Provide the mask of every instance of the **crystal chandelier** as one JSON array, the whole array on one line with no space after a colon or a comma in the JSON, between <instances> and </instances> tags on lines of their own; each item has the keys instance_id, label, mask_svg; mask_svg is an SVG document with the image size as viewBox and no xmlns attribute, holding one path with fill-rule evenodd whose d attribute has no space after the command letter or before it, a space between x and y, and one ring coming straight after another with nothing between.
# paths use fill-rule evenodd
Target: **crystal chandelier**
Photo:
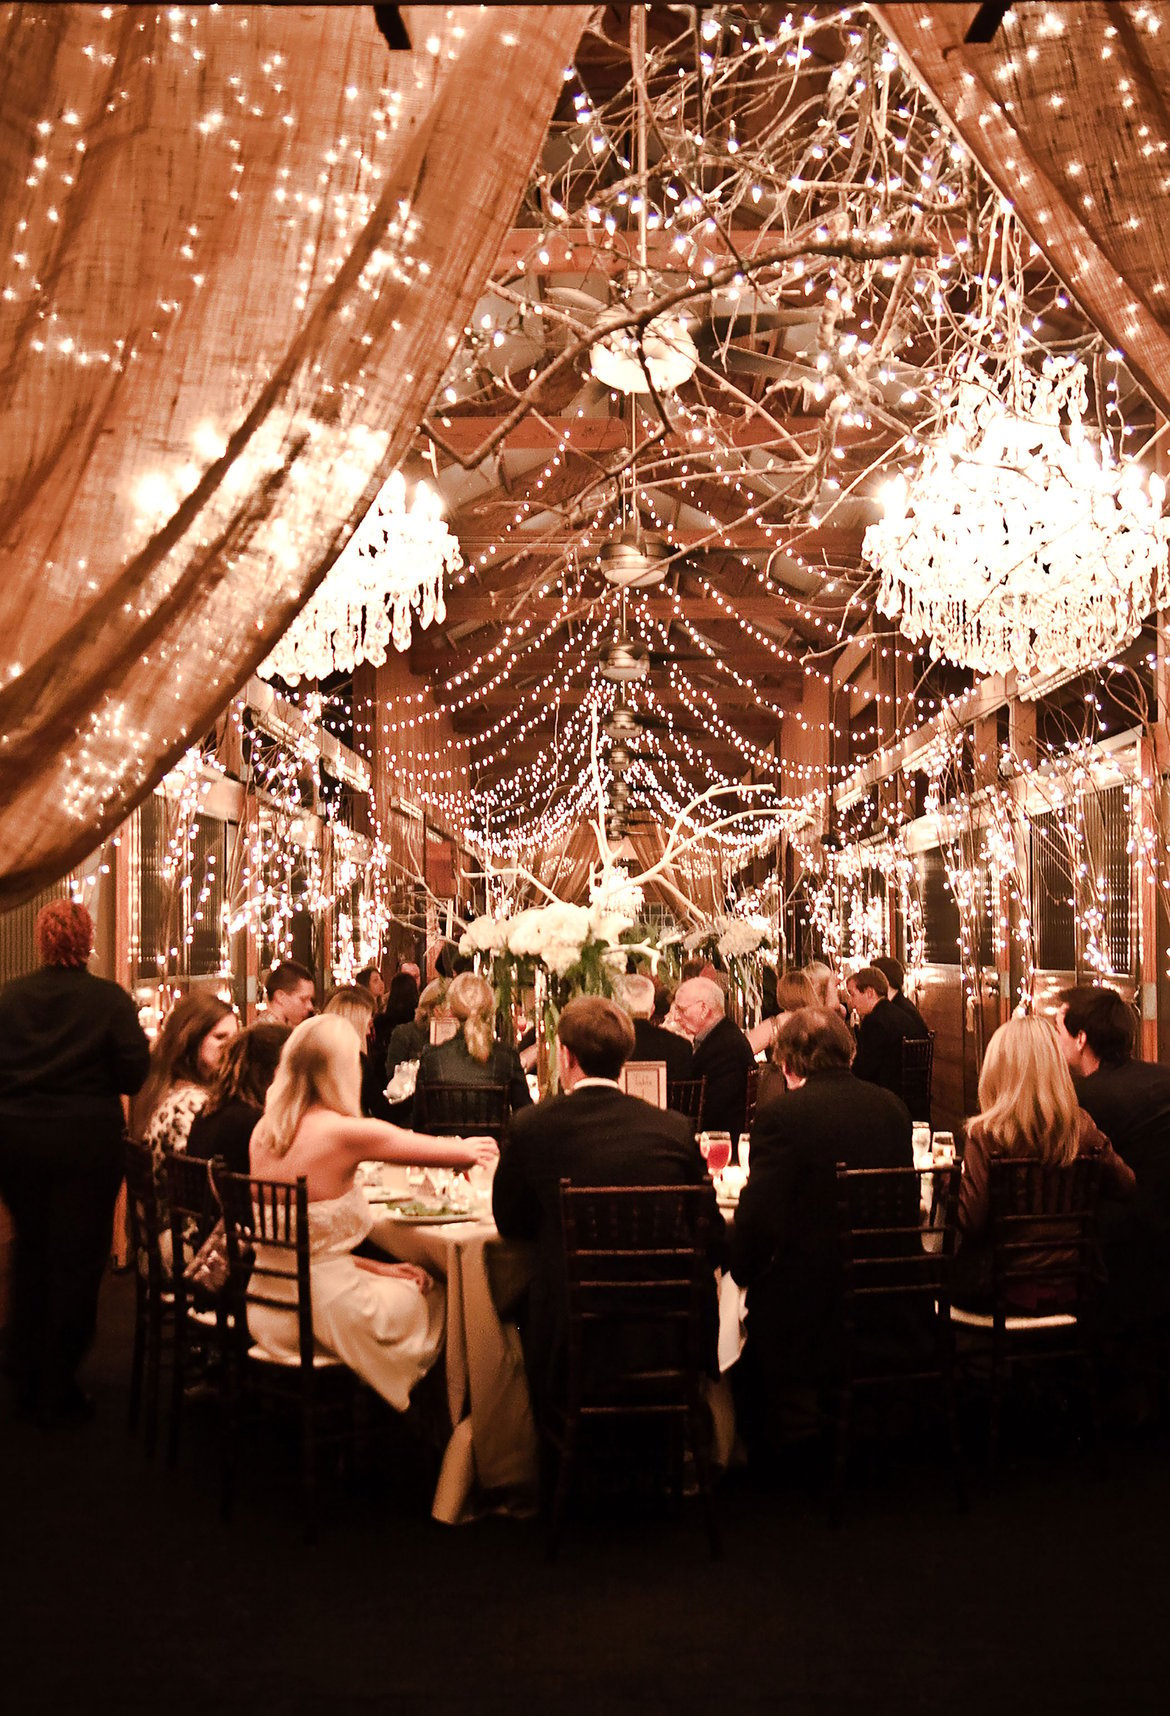
<instances>
[{"instance_id":1,"label":"crystal chandelier","mask_svg":"<svg viewBox=\"0 0 1170 1716\"><path fill-rule=\"evenodd\" d=\"M1086 381L1083 364L1048 361L1041 376L1018 368L1004 399L976 362L958 381L948 427L910 480L895 479L884 497L884 518L865 532L862 556L882 574L877 606L913 641L927 638L931 652L982 673L1016 672L1026 681L1070 676L1106 660L1135 637L1147 613L1170 600L1163 482L1135 460L1116 457L1108 437L1085 427Z\"/></svg>"},{"instance_id":2,"label":"crystal chandelier","mask_svg":"<svg viewBox=\"0 0 1170 1716\"><path fill-rule=\"evenodd\" d=\"M421 628L444 619L443 576L463 566L458 541L442 520L440 498L425 482L418 482L408 508L404 478L395 470L311 599L258 670L263 677L279 677L294 686L302 677L319 680L337 671L348 672L362 660L379 667L385 661L390 642L401 652L410 646L412 611L417 609Z\"/></svg>"}]
</instances>

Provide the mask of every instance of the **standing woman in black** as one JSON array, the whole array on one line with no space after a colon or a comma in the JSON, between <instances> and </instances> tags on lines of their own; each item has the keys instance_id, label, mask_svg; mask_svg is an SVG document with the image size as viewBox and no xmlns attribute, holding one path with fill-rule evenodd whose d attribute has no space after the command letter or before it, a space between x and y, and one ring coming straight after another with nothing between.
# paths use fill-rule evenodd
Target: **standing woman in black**
<instances>
[{"instance_id":1,"label":"standing woman in black","mask_svg":"<svg viewBox=\"0 0 1170 1716\"><path fill-rule=\"evenodd\" d=\"M34 931L41 968L8 984L0 994L0 1194L13 1216L15 1245L5 1363L18 1412L62 1419L84 1415L88 1406L76 1374L93 1338L100 1285L110 1246L113 1213L123 1172L123 1094L135 1094L147 1075L150 1049L131 997L115 983L91 975L85 967L93 946L93 920L82 905L58 899L39 912Z\"/></svg>"}]
</instances>

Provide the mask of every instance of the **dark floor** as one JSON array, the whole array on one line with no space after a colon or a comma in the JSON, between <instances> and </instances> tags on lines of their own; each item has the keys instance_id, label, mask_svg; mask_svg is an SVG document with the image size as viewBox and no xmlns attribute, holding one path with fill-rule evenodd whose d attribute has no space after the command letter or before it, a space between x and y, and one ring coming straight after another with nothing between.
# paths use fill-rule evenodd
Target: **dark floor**
<instances>
[{"instance_id":1,"label":"dark floor","mask_svg":"<svg viewBox=\"0 0 1170 1716\"><path fill-rule=\"evenodd\" d=\"M0 1707L6 1711L185 1710L627 1711L930 1712L1165 1711L1170 1644L1164 1569L1170 1535L1170 1466L1165 1435L1114 1437L1108 1478L1095 1483L1065 1434L1049 1464L1017 1435L1012 1458L994 1487L976 1472L972 1513L956 1514L943 1464L915 1455L859 1477L844 1528L829 1529L820 1498L800 1492L762 1497L733 1480L720 1492L726 1559L713 1565L689 1504L679 1518L605 1507L574 1523L557 1566L546 1568L534 1525L498 1519L450 1530L430 1522L420 1460L399 1435L392 1470L366 1494L330 1489L327 1530L316 1547L301 1542L286 1451L262 1469L254 1446L243 1479L253 1484L229 1529L219 1524L210 1427L197 1422L176 1474L124 1430L129 1283L107 1282L101 1337L87 1376L101 1408L93 1426L48 1432L5 1423L0 1430Z\"/></svg>"}]
</instances>

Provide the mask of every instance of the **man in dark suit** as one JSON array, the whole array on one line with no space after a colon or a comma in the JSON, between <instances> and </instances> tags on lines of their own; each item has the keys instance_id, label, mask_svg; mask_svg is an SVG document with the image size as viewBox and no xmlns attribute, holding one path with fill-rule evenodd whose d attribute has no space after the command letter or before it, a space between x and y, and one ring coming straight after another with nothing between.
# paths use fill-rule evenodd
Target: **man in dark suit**
<instances>
[{"instance_id":1,"label":"man in dark suit","mask_svg":"<svg viewBox=\"0 0 1170 1716\"><path fill-rule=\"evenodd\" d=\"M536 1242L538 1253L524 1342L530 1384L537 1407L556 1389L563 1360L565 1328L560 1188L562 1178L580 1186L639 1186L703 1184L706 1172L687 1118L658 1108L622 1092L615 1081L635 1042L632 1023L616 1002L590 995L572 1001L562 1010L557 1031L558 1070L562 1094L512 1116L493 1185L493 1214L503 1237ZM721 1243L724 1227L711 1192L711 1231ZM712 1315L714 1319L714 1280L712 1276Z\"/></svg>"},{"instance_id":2,"label":"man in dark suit","mask_svg":"<svg viewBox=\"0 0 1170 1716\"><path fill-rule=\"evenodd\" d=\"M755 1054L746 1036L726 1015L726 1000L718 982L697 976L681 983L674 1001L674 1013L693 1039L692 1078L706 1078L701 1126L707 1131L729 1131L734 1148L745 1129L748 1073L755 1064Z\"/></svg>"},{"instance_id":3,"label":"man in dark suit","mask_svg":"<svg viewBox=\"0 0 1170 1716\"><path fill-rule=\"evenodd\" d=\"M639 975L628 975L618 980L616 997L633 1021L635 1038L630 1060L637 1062L665 1062L667 1081L672 1083L690 1080L695 1077L692 1066L693 1052L690 1043L679 1034L652 1023L655 1000L655 987L652 978Z\"/></svg>"},{"instance_id":4,"label":"man in dark suit","mask_svg":"<svg viewBox=\"0 0 1170 1716\"><path fill-rule=\"evenodd\" d=\"M889 998L889 986L883 972L867 966L847 980L847 1000L858 1016L857 1047L852 1070L856 1079L879 1085L895 1094L900 1094L902 1087L901 1041L907 1038L920 1039L928 1036L927 1027L916 1012L897 1008Z\"/></svg>"},{"instance_id":5,"label":"man in dark suit","mask_svg":"<svg viewBox=\"0 0 1170 1716\"><path fill-rule=\"evenodd\" d=\"M923 1032L927 1032L929 1028L920 1012L904 993L905 969L901 961L889 956L882 956L872 959L871 968L880 972L886 978L889 989L889 1000L895 1008L920 1026Z\"/></svg>"},{"instance_id":6,"label":"man in dark suit","mask_svg":"<svg viewBox=\"0 0 1170 1716\"><path fill-rule=\"evenodd\" d=\"M1058 1041L1073 1076L1079 1101L1137 1177L1135 1196L1124 1203L1104 1203L1099 1214L1099 1230L1107 1271L1106 1305L1117 1327L1134 1327L1170 1316L1170 1067L1131 1058L1136 1036L1135 1014L1116 991L1103 985L1080 985L1060 991L1055 1021Z\"/></svg>"},{"instance_id":7,"label":"man in dark suit","mask_svg":"<svg viewBox=\"0 0 1170 1716\"><path fill-rule=\"evenodd\" d=\"M849 1068L855 1051L851 1033L837 1014L815 1006L794 1011L778 1032L774 1054L783 1072L788 1093L756 1110L751 1133L751 1176L740 1198L731 1239L731 1273L747 1290L747 1348L736 1370L745 1439L761 1443L792 1440L816 1428L817 1388L832 1372L839 1287L835 1166L841 1160L851 1167L912 1167L911 1115L898 1096L857 1079Z\"/></svg>"}]
</instances>

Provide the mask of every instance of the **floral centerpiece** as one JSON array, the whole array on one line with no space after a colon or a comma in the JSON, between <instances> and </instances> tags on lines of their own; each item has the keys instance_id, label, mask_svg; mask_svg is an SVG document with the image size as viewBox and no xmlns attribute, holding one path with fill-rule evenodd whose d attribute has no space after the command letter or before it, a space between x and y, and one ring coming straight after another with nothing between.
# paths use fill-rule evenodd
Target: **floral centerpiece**
<instances>
[{"instance_id":1,"label":"floral centerpiece","mask_svg":"<svg viewBox=\"0 0 1170 1716\"><path fill-rule=\"evenodd\" d=\"M554 1039L560 1010L570 998L584 994L613 994L613 978L625 971L630 952L655 952L636 936L629 939L635 920L601 900L588 907L553 900L545 905L527 908L507 917L480 916L469 924L459 943L461 953L476 959L477 969L489 970L500 1011L510 1013L521 989L531 985L536 991L539 1024L543 1031L546 1049ZM548 1081L555 1084L555 1057L549 1057Z\"/></svg>"}]
</instances>

